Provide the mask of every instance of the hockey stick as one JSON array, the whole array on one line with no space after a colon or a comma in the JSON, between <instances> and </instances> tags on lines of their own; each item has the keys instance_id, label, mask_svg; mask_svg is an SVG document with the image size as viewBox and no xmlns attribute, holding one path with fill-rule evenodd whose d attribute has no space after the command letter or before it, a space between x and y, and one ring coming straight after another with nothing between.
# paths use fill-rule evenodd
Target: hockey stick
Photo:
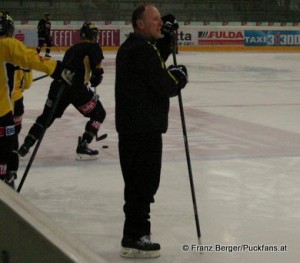
<instances>
[{"instance_id":1,"label":"hockey stick","mask_svg":"<svg viewBox=\"0 0 300 263\"><path fill-rule=\"evenodd\" d=\"M19 194L21 190L29 171L36 155L43 138L48 127L56 111L56 109L65 89L65 83L62 83L60 87L54 103L53 106L50 111L48 118L47 118L41 134L39 139L38 140L33 152L27 165L21 180L19 185L17 189L17 191Z\"/></svg>"},{"instance_id":2,"label":"hockey stick","mask_svg":"<svg viewBox=\"0 0 300 263\"><path fill-rule=\"evenodd\" d=\"M47 77L50 75L45 74L47 75L43 75L39 77L33 79L32 81L34 82Z\"/></svg>"},{"instance_id":3,"label":"hockey stick","mask_svg":"<svg viewBox=\"0 0 300 263\"><path fill-rule=\"evenodd\" d=\"M193 179L191 163L189 149L187 133L184 113L183 102L181 94L181 91L179 91L178 96L182 126L184 140L185 148L187 163L188 171L189 175L190 185L192 197L193 206L195 219L197 234L199 244L201 244L201 235L199 219L197 205L195 191ZM173 62L175 67L177 66L176 51L176 35L174 31L172 31L173 35L172 53L173 57Z\"/></svg>"},{"instance_id":4,"label":"hockey stick","mask_svg":"<svg viewBox=\"0 0 300 263\"><path fill-rule=\"evenodd\" d=\"M108 135L106 134L104 134L98 137L96 136L95 140L98 141L100 141L106 139Z\"/></svg>"},{"instance_id":5,"label":"hockey stick","mask_svg":"<svg viewBox=\"0 0 300 263\"><path fill-rule=\"evenodd\" d=\"M60 54L61 52L61 51L58 46L53 43L52 42L52 46L56 48L57 49Z\"/></svg>"}]
</instances>

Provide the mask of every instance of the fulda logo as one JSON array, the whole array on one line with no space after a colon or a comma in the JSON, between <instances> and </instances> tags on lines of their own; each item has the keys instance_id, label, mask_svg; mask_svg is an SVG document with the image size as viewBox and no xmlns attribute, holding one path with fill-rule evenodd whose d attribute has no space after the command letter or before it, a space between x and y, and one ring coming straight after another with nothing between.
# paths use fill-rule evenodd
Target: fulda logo
<instances>
[{"instance_id":1,"label":"fulda logo","mask_svg":"<svg viewBox=\"0 0 300 263\"><path fill-rule=\"evenodd\" d=\"M199 31L198 34L198 38L207 38L209 33L208 31Z\"/></svg>"},{"instance_id":2,"label":"fulda logo","mask_svg":"<svg viewBox=\"0 0 300 263\"><path fill-rule=\"evenodd\" d=\"M199 31L198 34L198 38L202 38L217 39L243 39L243 32L241 31L233 32L235 31Z\"/></svg>"},{"instance_id":3,"label":"fulda logo","mask_svg":"<svg viewBox=\"0 0 300 263\"><path fill-rule=\"evenodd\" d=\"M243 31L198 31L198 44L201 45L244 45L244 36Z\"/></svg>"}]
</instances>

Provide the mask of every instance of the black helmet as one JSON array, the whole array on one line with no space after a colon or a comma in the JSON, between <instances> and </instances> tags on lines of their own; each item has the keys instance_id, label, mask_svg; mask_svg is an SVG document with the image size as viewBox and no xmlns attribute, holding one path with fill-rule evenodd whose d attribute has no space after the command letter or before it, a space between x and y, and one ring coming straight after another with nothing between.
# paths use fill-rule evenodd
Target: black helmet
<instances>
[{"instance_id":1,"label":"black helmet","mask_svg":"<svg viewBox=\"0 0 300 263\"><path fill-rule=\"evenodd\" d=\"M12 37L12 36L14 32L14 23L12 18L5 12L4 15L1 11L0 14L0 36L6 35L4 36Z\"/></svg>"},{"instance_id":2,"label":"black helmet","mask_svg":"<svg viewBox=\"0 0 300 263\"><path fill-rule=\"evenodd\" d=\"M85 39L90 40L94 42L98 42L98 29L95 24L89 21L88 21L84 23L80 30L80 37L81 39Z\"/></svg>"},{"instance_id":3,"label":"black helmet","mask_svg":"<svg viewBox=\"0 0 300 263\"><path fill-rule=\"evenodd\" d=\"M44 14L44 18L47 20L49 20L51 15L48 11L47 13Z\"/></svg>"}]
</instances>

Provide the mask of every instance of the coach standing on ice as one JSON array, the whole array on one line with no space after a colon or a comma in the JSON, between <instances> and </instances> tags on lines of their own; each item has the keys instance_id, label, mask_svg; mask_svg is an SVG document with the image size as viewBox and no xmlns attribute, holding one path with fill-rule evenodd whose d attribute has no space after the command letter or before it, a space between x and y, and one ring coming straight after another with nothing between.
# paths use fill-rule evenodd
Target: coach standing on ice
<instances>
[{"instance_id":1,"label":"coach standing on ice","mask_svg":"<svg viewBox=\"0 0 300 263\"><path fill-rule=\"evenodd\" d=\"M150 235L151 231L150 218L150 204L154 202L154 196L159 186L161 169L162 151L162 133L167 132L169 105L169 98L177 95L180 89L184 88L188 80L186 68L182 66L166 68L165 61L171 52L171 36L166 35L162 38L161 31L173 31L178 25L173 15L166 16L169 20L164 19L164 25L157 7L150 4L146 4L135 9L132 15L132 23L134 31L121 46L116 56L116 79L115 88L116 110L116 128L119 135L119 150L120 162L125 185L124 196L125 200L124 211L126 219L124 224L121 255L125 257L160 257L160 244L151 242Z\"/></svg>"}]
</instances>

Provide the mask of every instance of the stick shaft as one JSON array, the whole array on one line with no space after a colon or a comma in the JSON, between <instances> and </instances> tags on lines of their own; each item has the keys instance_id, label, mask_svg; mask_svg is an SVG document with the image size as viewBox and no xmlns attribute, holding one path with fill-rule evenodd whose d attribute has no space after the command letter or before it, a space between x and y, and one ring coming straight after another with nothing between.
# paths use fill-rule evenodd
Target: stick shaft
<instances>
[{"instance_id":1,"label":"stick shaft","mask_svg":"<svg viewBox=\"0 0 300 263\"><path fill-rule=\"evenodd\" d=\"M23 185L28 174L32 164L34 160L40 145L47 129L51 121L54 116L57 107L63 94L65 88L65 84L63 83L62 83L57 95L55 101L47 119L45 123L45 125L39 138L32 154L26 167L17 190L18 194L21 190Z\"/></svg>"},{"instance_id":2,"label":"stick shaft","mask_svg":"<svg viewBox=\"0 0 300 263\"><path fill-rule=\"evenodd\" d=\"M183 102L182 98L181 91L179 91L178 97L180 112L182 127L184 141L186 157L188 170L190 185L192 197L193 206L195 219L197 234L198 239L199 241L201 237L201 233L200 226L198 212L196 198L194 184L192 170L190 155L188 140L186 128L185 116L184 111ZM176 50L175 43L176 45L175 38L176 34L174 34L174 39L172 49L173 61L175 68L177 65Z\"/></svg>"},{"instance_id":3,"label":"stick shaft","mask_svg":"<svg viewBox=\"0 0 300 263\"><path fill-rule=\"evenodd\" d=\"M47 75L43 75L39 77L33 79L33 82L37 81L44 78L48 77L50 75L45 74Z\"/></svg>"}]
</instances>

